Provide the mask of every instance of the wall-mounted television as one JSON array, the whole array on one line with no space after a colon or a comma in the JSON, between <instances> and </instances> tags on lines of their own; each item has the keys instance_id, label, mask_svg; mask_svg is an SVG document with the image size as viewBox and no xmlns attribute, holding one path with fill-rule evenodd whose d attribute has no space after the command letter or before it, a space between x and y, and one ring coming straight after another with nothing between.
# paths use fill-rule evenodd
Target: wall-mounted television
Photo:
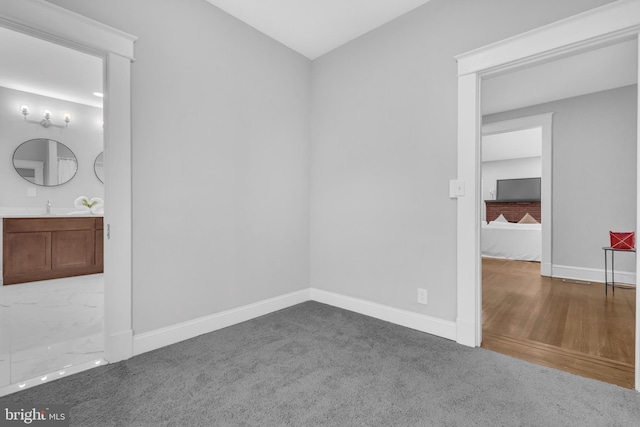
<instances>
[{"instance_id":1,"label":"wall-mounted television","mask_svg":"<svg viewBox=\"0 0 640 427\"><path fill-rule=\"evenodd\" d=\"M496 201L541 201L541 177L535 178L505 179L497 180L497 186Z\"/></svg>"}]
</instances>

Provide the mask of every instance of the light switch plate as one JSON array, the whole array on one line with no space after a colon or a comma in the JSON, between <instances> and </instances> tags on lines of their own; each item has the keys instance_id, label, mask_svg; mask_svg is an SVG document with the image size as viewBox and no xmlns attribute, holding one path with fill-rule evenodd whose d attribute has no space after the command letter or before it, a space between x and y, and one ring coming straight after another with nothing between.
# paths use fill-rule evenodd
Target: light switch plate
<instances>
[{"instance_id":1,"label":"light switch plate","mask_svg":"<svg viewBox=\"0 0 640 427\"><path fill-rule=\"evenodd\" d=\"M455 198L466 195L465 194L465 182L461 180L450 180L449 197L451 198Z\"/></svg>"}]
</instances>

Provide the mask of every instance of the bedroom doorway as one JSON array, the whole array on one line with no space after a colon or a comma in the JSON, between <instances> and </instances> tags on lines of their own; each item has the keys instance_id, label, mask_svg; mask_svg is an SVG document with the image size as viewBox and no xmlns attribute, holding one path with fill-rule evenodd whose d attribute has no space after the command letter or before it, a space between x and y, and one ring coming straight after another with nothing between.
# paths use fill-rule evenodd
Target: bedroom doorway
<instances>
[{"instance_id":1,"label":"bedroom doorway","mask_svg":"<svg viewBox=\"0 0 640 427\"><path fill-rule=\"evenodd\" d=\"M542 221L542 217L551 218L552 208L552 125L553 113L545 113L505 120L498 120L500 115L486 115L482 127L481 156L481 218L485 227L482 254L489 256L539 262L541 275L551 276L551 229L552 225L551 221ZM488 222L494 221L499 218L513 224L523 221L540 224L521 225L518 231L499 230L491 231L486 227ZM513 233L524 234L524 239L514 238ZM502 194L498 194L501 186Z\"/></svg>"},{"instance_id":2,"label":"bedroom doorway","mask_svg":"<svg viewBox=\"0 0 640 427\"><path fill-rule=\"evenodd\" d=\"M610 45L543 64L482 80L481 203L482 220L480 238L482 285L482 347L569 372L630 388L634 387L635 307L635 289L625 289L614 296L605 296L602 246L608 246L608 231L619 228L636 230L637 86L637 68L625 62L637 63L637 39ZM504 135L510 143L516 143L518 132L496 133L506 123L528 118L532 114L547 114L547 146L541 150L541 167L531 160L510 159L511 167L504 166L496 177L497 162L505 163L506 159L493 160L492 145L501 145L490 138ZM541 170L541 253L535 253L535 237L529 236L535 226L514 224L527 215L530 206L501 203L495 180L518 181L526 175L534 177L537 170ZM568 92L556 90L558 86L569 87L577 69L595 68L583 65L592 61L612 65L611 69L598 69L598 75L577 84ZM635 284L635 259L630 259L616 265L616 274ZM515 96L509 85L535 88L536 94L522 90ZM606 178L592 171L603 169L617 172Z\"/></svg>"}]
</instances>

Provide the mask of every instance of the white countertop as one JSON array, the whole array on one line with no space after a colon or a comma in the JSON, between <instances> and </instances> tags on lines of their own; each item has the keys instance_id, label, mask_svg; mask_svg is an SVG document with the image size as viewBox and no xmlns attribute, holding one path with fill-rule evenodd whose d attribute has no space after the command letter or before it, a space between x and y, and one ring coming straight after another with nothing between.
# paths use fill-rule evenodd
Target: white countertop
<instances>
[{"instance_id":1,"label":"white countertop","mask_svg":"<svg viewBox=\"0 0 640 427\"><path fill-rule=\"evenodd\" d=\"M10 208L0 208L0 218L23 218L41 217L45 218L68 217L103 217L103 214L93 214L89 212L82 212L77 208L57 208L51 207L51 214L46 214L44 206L42 207L26 208L22 207Z\"/></svg>"}]
</instances>

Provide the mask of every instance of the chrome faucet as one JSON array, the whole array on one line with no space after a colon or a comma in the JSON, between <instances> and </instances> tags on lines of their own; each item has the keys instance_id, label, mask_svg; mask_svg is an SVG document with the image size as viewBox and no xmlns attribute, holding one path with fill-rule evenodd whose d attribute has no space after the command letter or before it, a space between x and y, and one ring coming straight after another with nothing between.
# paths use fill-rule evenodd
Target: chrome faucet
<instances>
[{"instance_id":1,"label":"chrome faucet","mask_svg":"<svg viewBox=\"0 0 640 427\"><path fill-rule=\"evenodd\" d=\"M47 200L46 207L46 214L49 215L51 214L51 204L50 200Z\"/></svg>"}]
</instances>

